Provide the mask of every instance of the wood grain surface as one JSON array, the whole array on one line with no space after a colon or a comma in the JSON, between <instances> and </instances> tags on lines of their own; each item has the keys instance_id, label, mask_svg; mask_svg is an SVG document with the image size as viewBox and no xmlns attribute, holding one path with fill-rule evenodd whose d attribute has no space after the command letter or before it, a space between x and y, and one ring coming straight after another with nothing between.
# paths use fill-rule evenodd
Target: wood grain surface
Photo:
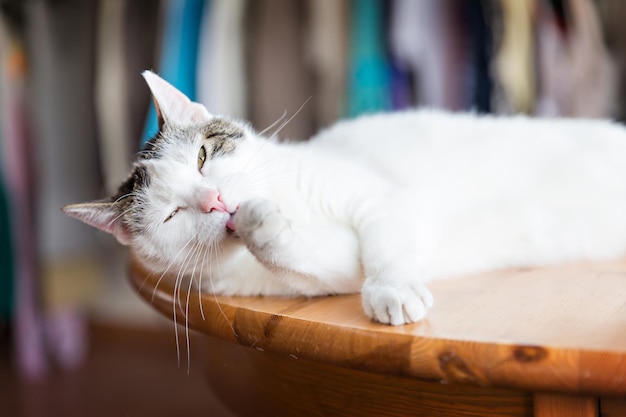
<instances>
[{"instance_id":1,"label":"wood grain surface","mask_svg":"<svg viewBox=\"0 0 626 417\"><path fill-rule=\"evenodd\" d=\"M542 268L499 271L430 283L436 304L425 320L415 324L394 327L373 323L363 314L358 295L306 298L228 297L201 294L185 280L176 287L173 276L160 279L147 273L135 261L131 266L131 281L140 295L166 316L176 319L180 324L218 338L296 360L303 359L373 373L436 381L447 384L460 383L486 387L513 388L528 392L553 392L590 395L626 395L626 262L578 263Z\"/></svg>"},{"instance_id":2,"label":"wood grain surface","mask_svg":"<svg viewBox=\"0 0 626 417\"><path fill-rule=\"evenodd\" d=\"M534 400L534 404L535 410L534 417L555 417L559 416L576 417L598 417L599 413L599 402L596 398L590 397L575 397L559 394L536 394Z\"/></svg>"},{"instance_id":3,"label":"wood grain surface","mask_svg":"<svg viewBox=\"0 0 626 417\"><path fill-rule=\"evenodd\" d=\"M362 417L423 416L434 417L533 417L533 394L498 388L486 388L462 384L442 384L423 381L413 378L360 371L292 357L267 351L260 351L207 336L205 340L207 378L215 395L237 415L258 417L293 416L322 417L327 416Z\"/></svg>"}]
</instances>

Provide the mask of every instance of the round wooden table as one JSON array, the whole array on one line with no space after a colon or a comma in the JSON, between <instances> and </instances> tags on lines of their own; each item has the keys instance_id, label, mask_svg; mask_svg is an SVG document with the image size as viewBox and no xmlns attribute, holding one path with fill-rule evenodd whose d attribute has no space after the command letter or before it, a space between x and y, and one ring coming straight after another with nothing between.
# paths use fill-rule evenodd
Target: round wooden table
<instances>
[{"instance_id":1,"label":"round wooden table","mask_svg":"<svg viewBox=\"0 0 626 417\"><path fill-rule=\"evenodd\" d=\"M372 323L362 312L358 295L305 298L226 297L189 291L188 280L176 288L172 279L157 280L135 263L131 264L131 281L139 294L163 314L173 319L176 296L176 321L206 335L208 380L216 393L237 415L262 416L290 415L409 416L626 416L626 261L581 263L542 268L499 271L430 283L436 303L425 320L415 324L394 327Z\"/></svg>"}]
</instances>

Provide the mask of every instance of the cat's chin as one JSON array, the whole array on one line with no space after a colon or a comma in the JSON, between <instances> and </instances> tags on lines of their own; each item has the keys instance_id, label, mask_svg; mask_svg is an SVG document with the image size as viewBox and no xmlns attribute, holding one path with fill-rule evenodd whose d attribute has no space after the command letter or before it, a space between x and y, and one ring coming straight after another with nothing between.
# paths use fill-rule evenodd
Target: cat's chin
<instances>
[{"instance_id":1,"label":"cat's chin","mask_svg":"<svg viewBox=\"0 0 626 417\"><path fill-rule=\"evenodd\" d=\"M240 243L241 243L240 237L235 230L229 229L230 228L225 228L219 239L219 243L221 250L222 248L223 250L224 246L232 245L236 245Z\"/></svg>"}]
</instances>

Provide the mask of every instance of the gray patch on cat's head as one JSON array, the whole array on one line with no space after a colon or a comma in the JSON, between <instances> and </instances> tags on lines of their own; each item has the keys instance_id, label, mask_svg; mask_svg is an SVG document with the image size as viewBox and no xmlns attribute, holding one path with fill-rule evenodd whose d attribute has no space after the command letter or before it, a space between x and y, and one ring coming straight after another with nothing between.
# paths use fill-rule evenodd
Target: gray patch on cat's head
<instances>
[{"instance_id":1,"label":"gray patch on cat's head","mask_svg":"<svg viewBox=\"0 0 626 417\"><path fill-rule=\"evenodd\" d=\"M210 159L232 153L236 147L236 140L244 137L244 130L235 123L223 118L214 118L206 124L193 126L181 127L165 125L163 129L156 136L146 143L145 148L137 156L137 160L150 159L159 159L166 156L167 148L181 142L194 140L198 137L206 139L210 147L207 151L207 155Z\"/></svg>"},{"instance_id":2,"label":"gray patch on cat's head","mask_svg":"<svg viewBox=\"0 0 626 417\"><path fill-rule=\"evenodd\" d=\"M211 146L211 149L209 153L211 159L234 152L236 147L237 139L243 138L244 132L238 125L224 119L216 118L206 125L204 136L209 142Z\"/></svg>"},{"instance_id":3,"label":"gray patch on cat's head","mask_svg":"<svg viewBox=\"0 0 626 417\"><path fill-rule=\"evenodd\" d=\"M129 177L120 186L116 195L112 197L117 210L120 214L120 218L125 227L131 232L135 233L140 230L142 205L140 201L144 193L145 188L149 187L150 183L150 178L147 168L137 163Z\"/></svg>"},{"instance_id":4,"label":"gray patch on cat's head","mask_svg":"<svg viewBox=\"0 0 626 417\"><path fill-rule=\"evenodd\" d=\"M117 207L124 225L133 233L141 232L145 225L143 210L143 200L147 193L146 189L150 186L150 175L147 166L150 160L168 158L172 153L172 149L180 149L179 145L200 141L206 148L207 158L212 159L233 153L236 149L237 143L245 134L245 130L240 125L223 118L215 118L205 124L182 127L164 125L163 129L153 138L148 142L142 151L138 153L135 159L134 168L127 180L121 184L116 195L112 197Z\"/></svg>"}]
</instances>

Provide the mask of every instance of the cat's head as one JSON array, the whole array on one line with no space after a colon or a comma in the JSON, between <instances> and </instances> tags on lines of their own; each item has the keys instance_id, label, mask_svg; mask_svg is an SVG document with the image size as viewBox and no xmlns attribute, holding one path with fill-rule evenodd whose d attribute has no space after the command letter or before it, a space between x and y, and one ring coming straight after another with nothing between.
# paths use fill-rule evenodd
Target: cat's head
<instances>
[{"instance_id":1,"label":"cat's head","mask_svg":"<svg viewBox=\"0 0 626 417\"><path fill-rule=\"evenodd\" d=\"M152 72L146 71L143 75L152 93L159 121L159 132L135 158L131 174L114 196L101 200L62 207L65 213L90 225L114 235L120 243L130 246L148 266L155 270L172 269L206 256L208 251L227 244L233 239L231 218L241 201L250 197L252 193L248 174L243 171L256 152L253 145L254 134L245 124L224 118L212 116L201 104L192 102L182 93Z\"/></svg>"}]
</instances>

